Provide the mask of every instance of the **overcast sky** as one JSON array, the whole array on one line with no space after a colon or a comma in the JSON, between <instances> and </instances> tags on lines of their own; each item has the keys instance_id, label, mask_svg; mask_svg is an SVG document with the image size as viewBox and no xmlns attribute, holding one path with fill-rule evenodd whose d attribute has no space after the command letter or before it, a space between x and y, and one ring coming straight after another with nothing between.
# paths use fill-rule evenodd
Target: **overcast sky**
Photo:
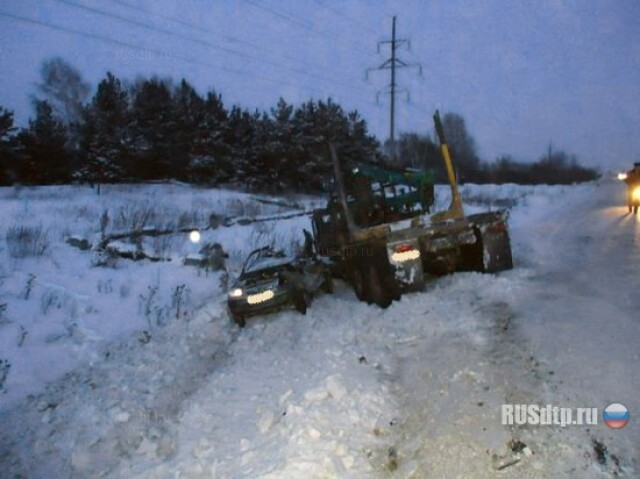
<instances>
[{"instance_id":1,"label":"overcast sky","mask_svg":"<svg viewBox=\"0 0 640 479\"><path fill-rule=\"evenodd\" d=\"M536 160L549 145L576 154L582 163L605 170L626 168L640 159L640 3L636 0L478 0L474 1L434 0L370 1L360 0L44 0L0 0L0 105L15 111L16 120L23 125L32 113L30 98L39 79L39 66L47 57L60 56L77 68L93 88L108 70L123 79L154 75L188 80L202 93L212 88L222 94L225 103L264 110L274 106L280 96L293 103L330 97L349 110L358 109L380 140L388 136L389 122L388 71L371 72L365 82L365 70L379 66L389 57L388 44L377 51L378 41L390 39L392 15L397 15L397 38L410 40L410 50L403 46L397 54L407 63L423 65L423 78L416 67L398 71L398 85L410 93L397 96L396 132L432 133L431 115L436 108L463 114L482 159L491 160L505 153L524 161Z\"/></svg>"}]
</instances>

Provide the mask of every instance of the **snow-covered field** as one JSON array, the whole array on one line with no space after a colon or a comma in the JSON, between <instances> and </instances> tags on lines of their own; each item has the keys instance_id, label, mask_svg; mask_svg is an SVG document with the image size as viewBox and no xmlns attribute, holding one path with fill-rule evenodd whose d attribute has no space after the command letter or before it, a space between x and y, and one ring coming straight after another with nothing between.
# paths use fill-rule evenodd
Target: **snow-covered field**
<instances>
[{"instance_id":1,"label":"snow-covered field","mask_svg":"<svg viewBox=\"0 0 640 479\"><path fill-rule=\"evenodd\" d=\"M182 259L207 243L219 242L228 253L231 275L249 250L269 242L294 250L309 222L305 213L323 202L312 198L265 198L219 190L195 189L180 184L106 187L101 197L87 187L0 188L0 385L0 477L213 477L217 478L434 477L638 477L640 433L633 412L639 411L640 269L640 220L625 214L621 185L604 180L597 183L569 187L465 186L461 189L469 213L499 207L509 207L515 269L498 275L454 274L430 284L425 292L407 295L386 310L358 302L350 288L337 280L335 294L318 297L305 317L289 310L252 320L240 331L227 319L223 274L182 265ZM611 430L601 423L593 426L503 426L499 420L503 402L602 408L614 401L627 405L633 419L624 430ZM108 235L138 227L201 229L202 244L192 244L186 233L147 239L139 248L166 261L103 260L64 243L70 235L97 242L103 229ZM22 226L37 234L30 256L21 254L5 239ZM439 188L436 203L448 204L447 188ZM528 446L518 453L513 451L514 440Z\"/></svg>"}]
</instances>

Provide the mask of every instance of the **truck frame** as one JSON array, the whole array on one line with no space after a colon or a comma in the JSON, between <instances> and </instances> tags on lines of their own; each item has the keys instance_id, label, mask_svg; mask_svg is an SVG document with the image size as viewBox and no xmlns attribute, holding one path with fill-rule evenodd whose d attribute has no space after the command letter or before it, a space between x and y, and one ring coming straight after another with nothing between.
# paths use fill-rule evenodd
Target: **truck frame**
<instances>
[{"instance_id":1,"label":"truck frame","mask_svg":"<svg viewBox=\"0 0 640 479\"><path fill-rule=\"evenodd\" d=\"M334 168L327 206L312 213L312 223L315 247L318 254L326 258L332 266L333 273L351 284L360 300L386 307L405 292L421 290L430 278L459 271L499 272L513 267L506 210L494 211L470 215L464 213L451 158L438 111L435 111L434 120L451 189L451 203L448 209L429 216L433 201L433 178L428 173L406 172L388 172L376 165L364 165L344 174L335 147L330 145Z\"/></svg>"}]
</instances>

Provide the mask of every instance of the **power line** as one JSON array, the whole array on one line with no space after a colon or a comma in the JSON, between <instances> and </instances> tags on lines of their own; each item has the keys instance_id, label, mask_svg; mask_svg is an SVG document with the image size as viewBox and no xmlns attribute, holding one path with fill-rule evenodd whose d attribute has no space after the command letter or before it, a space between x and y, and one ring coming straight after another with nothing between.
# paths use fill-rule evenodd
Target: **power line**
<instances>
[{"instance_id":1,"label":"power line","mask_svg":"<svg viewBox=\"0 0 640 479\"><path fill-rule=\"evenodd\" d=\"M228 41L256 48L258 46L229 35L221 34L185 21L142 8L136 5L132 5L121 0L111 0L111 2L142 13L164 19L199 31L226 39Z\"/></svg>"},{"instance_id":2,"label":"power line","mask_svg":"<svg viewBox=\"0 0 640 479\"><path fill-rule=\"evenodd\" d=\"M248 59L271 66L275 66L299 74L316 79L322 78L326 81L345 86L343 83L330 77L322 77L317 75L313 75L303 69L293 68L266 60L266 59L246 54L246 53L218 46L206 41L197 39L177 33L171 30L156 27L143 22L129 19L113 13L83 5L67 0L56 0L60 3L76 8L88 11L95 14L111 18L143 28L149 30L176 37L236 56L242 57ZM351 84L347 88L354 88Z\"/></svg>"},{"instance_id":3,"label":"power line","mask_svg":"<svg viewBox=\"0 0 640 479\"><path fill-rule=\"evenodd\" d=\"M245 2L270 14L276 17L298 26L318 35L322 36L332 41L335 41L335 37L324 31L316 29L314 25L291 14L279 11L253 0L244 0ZM373 53L360 48L359 48L357 49L367 55Z\"/></svg>"},{"instance_id":4,"label":"power line","mask_svg":"<svg viewBox=\"0 0 640 479\"><path fill-rule=\"evenodd\" d=\"M4 12L0 12L0 16L27 23L75 35L125 47L140 51L144 53L151 53L166 58L174 58L182 61L186 63L213 68L237 75L247 77L257 77L250 72L235 69L223 66L218 66L192 58L176 55L160 50L152 48L138 46L128 42L117 40L97 34L87 32L24 17ZM296 85L285 81L260 75L258 78L267 82L302 88L308 91L314 91L324 96L325 92L312 87Z\"/></svg>"},{"instance_id":5,"label":"power line","mask_svg":"<svg viewBox=\"0 0 640 479\"><path fill-rule=\"evenodd\" d=\"M315 2L321 6L335 15L340 17L349 22L357 26L363 30L365 30L372 34L377 35L378 33L370 27L359 22L348 16L339 10L332 7L320 0L315 0Z\"/></svg>"},{"instance_id":6,"label":"power line","mask_svg":"<svg viewBox=\"0 0 640 479\"><path fill-rule=\"evenodd\" d=\"M433 113L434 112L430 112L425 108L416 103L410 101L406 103L411 107L422 113L424 113L428 115L432 115Z\"/></svg>"},{"instance_id":7,"label":"power line","mask_svg":"<svg viewBox=\"0 0 640 479\"><path fill-rule=\"evenodd\" d=\"M67 0L55 0L58 2L69 6L87 11L99 15L108 17L146 29L152 31L161 33L188 41L206 46L227 53L250 59L257 59L247 54L246 53L212 44L202 40L196 39L165 29L153 26L146 23L134 20L99 9L80 4Z\"/></svg>"},{"instance_id":8,"label":"power line","mask_svg":"<svg viewBox=\"0 0 640 479\"><path fill-rule=\"evenodd\" d=\"M294 17L288 14L280 12L267 6L260 3L254 0L245 0L245 2L253 6L263 10L277 17L301 27L307 30L321 35L326 36L324 32L319 31L314 28L313 25L301 20Z\"/></svg>"},{"instance_id":9,"label":"power line","mask_svg":"<svg viewBox=\"0 0 640 479\"><path fill-rule=\"evenodd\" d=\"M111 0L112 3L131 9L135 11L160 18L207 34L222 38L230 42L245 46L268 53L274 53L273 49L269 49L257 44L230 35L219 33L214 31L183 20L159 13L148 10L135 5L132 5L122 0ZM320 66L320 65L307 62L306 60L291 56L283 52L277 52L282 57L294 61L301 64L305 64L309 66L316 67Z\"/></svg>"}]
</instances>

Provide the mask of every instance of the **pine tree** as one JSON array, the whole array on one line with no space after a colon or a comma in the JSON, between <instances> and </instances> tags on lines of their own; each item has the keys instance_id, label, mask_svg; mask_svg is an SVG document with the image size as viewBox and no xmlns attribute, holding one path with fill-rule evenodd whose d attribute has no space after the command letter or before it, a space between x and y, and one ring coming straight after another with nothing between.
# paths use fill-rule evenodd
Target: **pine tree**
<instances>
[{"instance_id":1,"label":"pine tree","mask_svg":"<svg viewBox=\"0 0 640 479\"><path fill-rule=\"evenodd\" d=\"M205 105L204 101L190 84L183 79L175 90L173 97L174 108L173 115L176 126L173 132L173 142L175 146L174 155L172 159L172 168L173 172L172 177L180 179L186 179L188 174L191 160L194 154L195 146L198 133L198 128L203 120L205 111Z\"/></svg>"},{"instance_id":2,"label":"pine tree","mask_svg":"<svg viewBox=\"0 0 640 479\"><path fill-rule=\"evenodd\" d=\"M325 102L321 101L315 102L309 101L296 110L294 117L295 133L294 140L301 152L298 158L298 166L292 173L290 177L290 185L298 190L303 187L317 191L322 189L327 177L332 173L332 162L329 152L329 143L334 143L338 149L342 167L347 169L362 161L369 161L375 157L378 148L378 144L374 137L368 134L366 123L356 111L345 114L342 108L330 99Z\"/></svg>"},{"instance_id":3,"label":"pine tree","mask_svg":"<svg viewBox=\"0 0 640 479\"><path fill-rule=\"evenodd\" d=\"M173 162L177 149L175 142L176 121L174 116L173 101L168 81L163 81L157 78L139 81L134 88L133 97L132 122L131 127L136 154L135 164L132 170L138 179L161 179L170 178L175 171L173 167Z\"/></svg>"},{"instance_id":4,"label":"pine tree","mask_svg":"<svg viewBox=\"0 0 640 479\"><path fill-rule=\"evenodd\" d=\"M233 165L234 173L231 179L232 183L241 183L250 187L254 187L258 177L262 176L259 160L259 145L263 135L261 131L258 131L259 123L259 115L253 114L237 106L233 106L230 112L224 136L224 142L229 148L228 161Z\"/></svg>"},{"instance_id":5,"label":"pine tree","mask_svg":"<svg viewBox=\"0 0 640 479\"><path fill-rule=\"evenodd\" d=\"M128 97L122 86L120 81L109 72L106 78L101 81L90 105L85 109L81 140L83 154L82 162L79 169L74 173L74 177L80 180L98 184L98 195L100 192L100 184L121 181L126 178L126 170L130 168L129 161L131 155L128 128Z\"/></svg>"},{"instance_id":6,"label":"pine tree","mask_svg":"<svg viewBox=\"0 0 640 479\"><path fill-rule=\"evenodd\" d=\"M55 118L51 105L46 101L36 101L36 118L29 121L29 128L18 136L24 147L25 155L21 176L25 182L35 184L43 184L66 183L70 178L70 165L68 152L66 146L68 137L66 128L61 121Z\"/></svg>"},{"instance_id":7,"label":"pine tree","mask_svg":"<svg viewBox=\"0 0 640 479\"><path fill-rule=\"evenodd\" d=\"M5 109L0 106L0 185L8 185L12 184L17 180L18 174L16 161L17 157L15 135L16 127L14 127L13 112Z\"/></svg>"},{"instance_id":8,"label":"pine tree","mask_svg":"<svg viewBox=\"0 0 640 479\"><path fill-rule=\"evenodd\" d=\"M204 103L202 115L196 127L194 141L189 162L189 177L192 182L215 184L232 179L235 167L233 163L231 146L225 142L229 120L227 112L224 107L221 97L214 92L209 92Z\"/></svg>"},{"instance_id":9,"label":"pine tree","mask_svg":"<svg viewBox=\"0 0 640 479\"><path fill-rule=\"evenodd\" d=\"M281 191L291 185L291 179L296 176L302 160L301 152L298 148L299 144L295 140L293 116L294 108L281 97L276 107L271 110L271 118L264 117L262 126L268 131L262 155L261 167L265 169L265 179L271 187Z\"/></svg>"}]
</instances>

